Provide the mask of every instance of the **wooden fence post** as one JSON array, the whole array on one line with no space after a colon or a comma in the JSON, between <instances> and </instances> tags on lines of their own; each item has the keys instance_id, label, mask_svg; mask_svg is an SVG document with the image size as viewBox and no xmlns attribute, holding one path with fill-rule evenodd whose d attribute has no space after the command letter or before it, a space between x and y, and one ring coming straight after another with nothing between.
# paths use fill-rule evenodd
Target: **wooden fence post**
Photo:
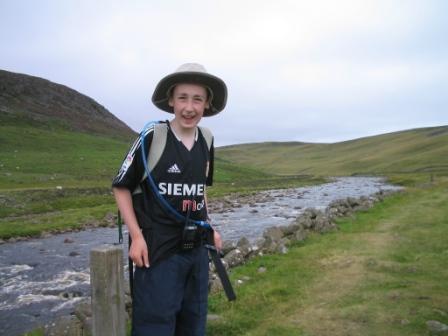
<instances>
[{"instance_id":1,"label":"wooden fence post","mask_svg":"<svg viewBox=\"0 0 448 336\"><path fill-rule=\"evenodd\" d=\"M125 304L124 289L123 256L123 252L121 246L108 245L105 245L92 249L90 253L90 269L92 297L92 336L126 336Z\"/></svg>"}]
</instances>

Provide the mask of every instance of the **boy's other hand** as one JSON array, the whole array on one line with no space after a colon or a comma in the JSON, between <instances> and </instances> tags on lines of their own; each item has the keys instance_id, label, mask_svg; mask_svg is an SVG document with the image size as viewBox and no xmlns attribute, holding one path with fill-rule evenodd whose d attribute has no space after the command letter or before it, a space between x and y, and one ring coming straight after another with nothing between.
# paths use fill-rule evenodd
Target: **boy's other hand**
<instances>
[{"instance_id":1,"label":"boy's other hand","mask_svg":"<svg viewBox=\"0 0 448 336\"><path fill-rule=\"evenodd\" d=\"M131 246L129 252L129 256L136 265L136 266L140 267L144 267L148 268L150 266L149 259L149 255L147 245L143 237L140 237L132 241Z\"/></svg>"}]
</instances>

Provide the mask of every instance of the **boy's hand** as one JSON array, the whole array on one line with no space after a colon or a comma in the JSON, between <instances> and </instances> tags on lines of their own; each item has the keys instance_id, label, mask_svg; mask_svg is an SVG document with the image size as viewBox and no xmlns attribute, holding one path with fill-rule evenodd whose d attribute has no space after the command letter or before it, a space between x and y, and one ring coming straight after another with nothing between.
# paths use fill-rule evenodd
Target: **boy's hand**
<instances>
[{"instance_id":1,"label":"boy's hand","mask_svg":"<svg viewBox=\"0 0 448 336\"><path fill-rule=\"evenodd\" d=\"M138 267L144 267L149 268L150 265L149 260L149 255L147 245L143 237L136 238L138 239L132 240L132 241L129 252L129 256Z\"/></svg>"},{"instance_id":2,"label":"boy's hand","mask_svg":"<svg viewBox=\"0 0 448 336\"><path fill-rule=\"evenodd\" d=\"M213 231L214 237L215 248L219 251L222 249L222 242L221 235L215 230Z\"/></svg>"}]
</instances>

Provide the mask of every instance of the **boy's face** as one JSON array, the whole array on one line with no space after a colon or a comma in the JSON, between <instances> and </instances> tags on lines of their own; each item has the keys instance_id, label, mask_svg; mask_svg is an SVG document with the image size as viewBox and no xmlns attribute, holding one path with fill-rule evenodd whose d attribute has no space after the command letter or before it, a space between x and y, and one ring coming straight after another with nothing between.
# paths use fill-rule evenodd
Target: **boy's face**
<instances>
[{"instance_id":1,"label":"boy's face","mask_svg":"<svg viewBox=\"0 0 448 336\"><path fill-rule=\"evenodd\" d=\"M173 108L175 116L174 120L181 128L188 129L195 128L203 116L205 109L209 109L209 104L206 89L201 85L182 83L184 84L177 84L174 89L172 94L168 101L169 105Z\"/></svg>"}]
</instances>

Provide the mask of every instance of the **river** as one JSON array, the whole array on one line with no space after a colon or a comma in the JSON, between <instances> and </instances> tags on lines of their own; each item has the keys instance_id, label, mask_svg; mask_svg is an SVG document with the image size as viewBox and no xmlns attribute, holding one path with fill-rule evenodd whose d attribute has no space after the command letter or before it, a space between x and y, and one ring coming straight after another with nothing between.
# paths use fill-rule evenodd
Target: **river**
<instances>
[{"instance_id":1,"label":"river","mask_svg":"<svg viewBox=\"0 0 448 336\"><path fill-rule=\"evenodd\" d=\"M117 229L107 228L97 228L82 231L60 234L44 238L0 244L0 335L16 336L51 321L59 316L66 315L73 311L74 305L83 298L90 295L89 252L93 247L104 244L118 243ZM273 190L259 193L243 201L235 199L226 202L224 207L212 213L213 224L221 233L225 240L235 241L244 236L253 241L268 227L288 224L307 208L325 209L332 201L349 197L369 196L381 190L394 190L399 188L385 183L380 178L366 177L345 177L336 179L332 182L316 186L282 190ZM127 250L125 243L122 247Z\"/></svg>"}]
</instances>

